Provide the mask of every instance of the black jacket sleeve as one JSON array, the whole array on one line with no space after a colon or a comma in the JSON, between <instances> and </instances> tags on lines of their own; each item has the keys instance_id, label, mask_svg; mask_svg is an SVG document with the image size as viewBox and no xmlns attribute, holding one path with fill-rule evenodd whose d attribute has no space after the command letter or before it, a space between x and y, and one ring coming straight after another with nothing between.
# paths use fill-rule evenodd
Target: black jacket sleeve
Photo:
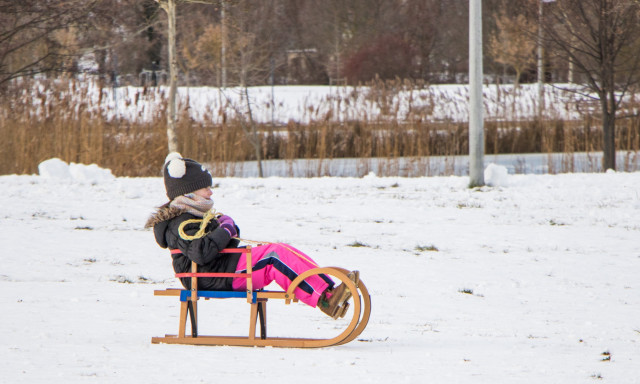
<instances>
[{"instance_id":1,"label":"black jacket sleeve","mask_svg":"<svg viewBox=\"0 0 640 384\"><path fill-rule=\"evenodd\" d=\"M210 264L219 257L220 251L227 247L231 239L230 235L225 229L218 227L203 237L198 239L190 240L191 241L178 238L178 248L191 260L200 265Z\"/></svg>"}]
</instances>

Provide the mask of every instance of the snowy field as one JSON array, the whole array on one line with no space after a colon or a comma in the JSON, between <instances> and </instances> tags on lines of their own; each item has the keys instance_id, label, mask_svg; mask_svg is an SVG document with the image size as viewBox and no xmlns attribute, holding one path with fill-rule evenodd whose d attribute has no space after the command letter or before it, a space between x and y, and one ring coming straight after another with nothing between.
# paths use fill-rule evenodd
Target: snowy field
<instances>
[{"instance_id":1,"label":"snowy field","mask_svg":"<svg viewBox=\"0 0 640 384\"><path fill-rule=\"evenodd\" d=\"M358 269L373 298L371 322L358 340L340 347L303 350L269 348L207 347L150 344L151 337L177 332L178 299L153 296L153 290L176 286L168 253L156 245L151 231L142 229L148 215L165 200L162 178L113 178L107 170L78 166L63 175L64 167L38 175L0 176L0 233L4 247L0 275L1 335L0 354L0 383L273 383L317 383L324 382L367 383L640 383L640 173L537 175L507 175L503 168L489 167L486 178L495 186L468 190L468 177L390 178L237 178L214 179L216 208L236 219L245 238L287 242L307 252L322 265ZM313 308L269 302L269 331L271 336L338 334L336 323ZM239 301L201 301L201 334L247 332L248 306Z\"/></svg>"}]
</instances>

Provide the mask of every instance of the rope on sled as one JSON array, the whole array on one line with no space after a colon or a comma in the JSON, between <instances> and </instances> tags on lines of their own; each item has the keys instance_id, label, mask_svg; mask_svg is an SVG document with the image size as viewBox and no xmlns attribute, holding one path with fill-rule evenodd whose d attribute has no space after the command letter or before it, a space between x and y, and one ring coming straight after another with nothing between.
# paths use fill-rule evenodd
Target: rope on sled
<instances>
[{"instance_id":1,"label":"rope on sled","mask_svg":"<svg viewBox=\"0 0 640 384\"><path fill-rule=\"evenodd\" d=\"M206 229L207 225L214 219L221 215L213 209L205 213L203 219L192 219L186 220L180 224L179 229L179 234L182 239L187 240L193 240L198 239L203 237L207 234ZM194 223L200 223L199 230L193 235L187 235L184 231L185 226Z\"/></svg>"}]
</instances>

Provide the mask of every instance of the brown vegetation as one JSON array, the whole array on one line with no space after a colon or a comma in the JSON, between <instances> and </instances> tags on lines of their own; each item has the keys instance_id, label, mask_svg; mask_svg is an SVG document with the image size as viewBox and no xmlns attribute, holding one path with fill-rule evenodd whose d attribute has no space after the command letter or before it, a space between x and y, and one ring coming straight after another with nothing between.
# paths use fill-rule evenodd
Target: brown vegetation
<instances>
[{"instance_id":1,"label":"brown vegetation","mask_svg":"<svg viewBox=\"0 0 640 384\"><path fill-rule=\"evenodd\" d=\"M34 95L26 93L23 89L39 89L31 85L14 88L4 95L0 110L0 174L36 174L38 163L55 156L67 162L90 164L95 163L119 176L157 176L166 153L166 108L161 108L148 122L110 120L94 108L102 100L91 100L92 95L83 83L53 81ZM258 130L262 136L262 156L264 160L275 159L290 160L297 159L382 158L388 160L388 175L393 173L394 161L402 157L414 158L423 175L430 174L426 169L430 157L464 155L468 154L468 135L466 123L450 122L436 122L417 116L412 121L395 118L338 122L321 117L306 124L291 122L285 126L259 125ZM603 148L598 116L586 114L580 121L551 120L489 121L485 122L486 154L517 153L554 153L596 152ZM185 155L211 164L217 176L233 175L232 163L255 160L256 155L241 128L242 122L229 119L221 124L195 122L183 108L177 122L180 151ZM640 148L640 116L631 116L620 120L616 126L616 149L636 153ZM379 104L383 104L389 89L379 85ZM73 98L60 90L70 88L74 89ZM569 163L564 169L551 171L571 171ZM47 91L59 97L47 96Z\"/></svg>"}]
</instances>

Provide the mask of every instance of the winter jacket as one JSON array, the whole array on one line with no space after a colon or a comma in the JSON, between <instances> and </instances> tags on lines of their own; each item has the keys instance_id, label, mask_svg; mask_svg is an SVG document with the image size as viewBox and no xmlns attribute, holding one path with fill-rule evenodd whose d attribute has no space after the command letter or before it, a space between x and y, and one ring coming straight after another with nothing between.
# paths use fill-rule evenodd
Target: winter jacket
<instances>
[{"instance_id":1,"label":"winter jacket","mask_svg":"<svg viewBox=\"0 0 640 384\"><path fill-rule=\"evenodd\" d=\"M238 246L239 241L232 238L226 230L220 227L216 220L212 220L207 226L206 235L201 238L192 240L184 240L179 236L179 225L188 219L202 219L182 210L165 205L150 217L145 227L153 227L156 242L163 248L178 249L182 252L171 254L173 261L173 268L176 273L186 273L191 272L191 261L195 262L198 266L198 272L234 273L240 257L240 253L218 253L225 248L234 248ZM205 290L232 290L232 278L198 278L198 289ZM199 230L200 222L187 224L183 231L188 235L193 235ZM191 278L179 278L186 289L191 289Z\"/></svg>"}]
</instances>

